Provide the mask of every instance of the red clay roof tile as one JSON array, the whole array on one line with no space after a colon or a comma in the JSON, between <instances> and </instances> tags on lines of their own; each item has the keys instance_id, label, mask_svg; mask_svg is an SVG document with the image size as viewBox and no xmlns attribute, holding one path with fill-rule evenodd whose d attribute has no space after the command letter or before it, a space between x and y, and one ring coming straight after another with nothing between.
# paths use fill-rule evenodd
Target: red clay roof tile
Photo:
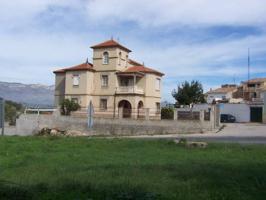
<instances>
[{"instance_id":1,"label":"red clay roof tile","mask_svg":"<svg viewBox=\"0 0 266 200\"><path fill-rule=\"evenodd\" d=\"M124 71L119 73L133 73L138 72L147 73L151 73L156 74L160 76L163 76L164 74L160 72L150 68L148 68L142 65L138 66L136 66L130 67Z\"/></svg>"},{"instance_id":2,"label":"red clay roof tile","mask_svg":"<svg viewBox=\"0 0 266 200\"><path fill-rule=\"evenodd\" d=\"M125 47L112 39L110 40L108 40L102 43L92 46L90 47L93 49L101 48L112 47L119 47L124 50L128 52L131 52L131 50Z\"/></svg>"},{"instance_id":3,"label":"red clay roof tile","mask_svg":"<svg viewBox=\"0 0 266 200\"><path fill-rule=\"evenodd\" d=\"M93 65L90 63L85 62L85 63L80 64L72 67L60 69L53 72L56 73L64 73L68 71L84 71L82 70L89 71L96 71L93 69Z\"/></svg>"}]
</instances>

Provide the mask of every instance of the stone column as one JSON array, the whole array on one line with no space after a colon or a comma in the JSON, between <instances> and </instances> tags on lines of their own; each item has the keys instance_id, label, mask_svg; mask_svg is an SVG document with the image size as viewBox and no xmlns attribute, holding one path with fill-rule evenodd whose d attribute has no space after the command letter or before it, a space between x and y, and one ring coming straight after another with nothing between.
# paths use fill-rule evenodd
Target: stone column
<instances>
[{"instance_id":1,"label":"stone column","mask_svg":"<svg viewBox=\"0 0 266 200\"><path fill-rule=\"evenodd\" d=\"M174 108L174 120L178 120L178 109L176 108Z\"/></svg>"},{"instance_id":2,"label":"stone column","mask_svg":"<svg viewBox=\"0 0 266 200\"><path fill-rule=\"evenodd\" d=\"M200 121L203 122L204 122L204 110L200 110Z\"/></svg>"}]
</instances>

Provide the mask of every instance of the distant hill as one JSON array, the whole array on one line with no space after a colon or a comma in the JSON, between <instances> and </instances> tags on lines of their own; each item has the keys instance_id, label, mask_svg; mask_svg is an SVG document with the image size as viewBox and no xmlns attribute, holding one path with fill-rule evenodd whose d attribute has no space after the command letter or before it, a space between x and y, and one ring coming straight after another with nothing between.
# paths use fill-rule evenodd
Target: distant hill
<instances>
[{"instance_id":1,"label":"distant hill","mask_svg":"<svg viewBox=\"0 0 266 200\"><path fill-rule=\"evenodd\" d=\"M37 106L35 105L46 106L51 106L53 105L54 97L54 86L49 86L38 84L26 84L18 83L0 82L0 97L1 97L5 99L24 104L24 105Z\"/></svg>"}]
</instances>

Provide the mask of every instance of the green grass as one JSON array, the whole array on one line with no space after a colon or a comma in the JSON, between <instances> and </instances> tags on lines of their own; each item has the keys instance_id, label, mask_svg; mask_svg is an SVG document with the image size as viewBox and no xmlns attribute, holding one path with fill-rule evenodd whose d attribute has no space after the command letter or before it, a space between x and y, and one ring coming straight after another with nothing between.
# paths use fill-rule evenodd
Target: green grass
<instances>
[{"instance_id":1,"label":"green grass","mask_svg":"<svg viewBox=\"0 0 266 200\"><path fill-rule=\"evenodd\" d=\"M165 140L104 139L72 138L18 137L0 137L0 199L69 199L73 200L92 199L139 199L149 199L214 200L233 200L266 199L266 146L221 144L210 144L207 149L188 149Z\"/></svg>"}]
</instances>

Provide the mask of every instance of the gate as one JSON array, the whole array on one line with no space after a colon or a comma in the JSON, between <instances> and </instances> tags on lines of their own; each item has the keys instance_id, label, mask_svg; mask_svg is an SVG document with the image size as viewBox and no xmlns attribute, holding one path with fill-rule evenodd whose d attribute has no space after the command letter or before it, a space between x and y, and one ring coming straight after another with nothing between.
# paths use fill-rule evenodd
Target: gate
<instances>
[{"instance_id":1,"label":"gate","mask_svg":"<svg viewBox=\"0 0 266 200\"><path fill-rule=\"evenodd\" d=\"M250 107L250 121L253 122L257 122L262 123L262 115L263 111L262 107Z\"/></svg>"}]
</instances>

